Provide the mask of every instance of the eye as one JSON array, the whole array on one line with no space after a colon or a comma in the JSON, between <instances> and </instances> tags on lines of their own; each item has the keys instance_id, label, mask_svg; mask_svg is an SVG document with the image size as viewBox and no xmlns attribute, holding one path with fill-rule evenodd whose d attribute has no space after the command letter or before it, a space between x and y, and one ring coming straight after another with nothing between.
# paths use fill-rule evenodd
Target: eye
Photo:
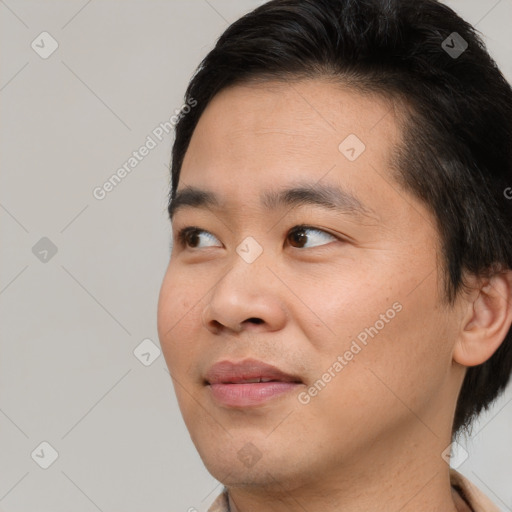
<instances>
[{"instance_id":1,"label":"eye","mask_svg":"<svg viewBox=\"0 0 512 512\"><path fill-rule=\"evenodd\" d=\"M289 244L296 248L309 248L321 245L325 245L331 241L340 240L335 236L330 234L323 230L306 225L298 225L288 232L287 238L292 242ZM197 227L189 226L178 231L176 238L182 247L197 249L216 246L214 242L217 238L207 231ZM200 247L201 235L207 240L207 246ZM322 243L322 239L331 239L326 242ZM309 247L305 246L309 243Z\"/></svg>"},{"instance_id":2,"label":"eye","mask_svg":"<svg viewBox=\"0 0 512 512\"><path fill-rule=\"evenodd\" d=\"M210 240L218 240L210 233L202 229L195 227L190 226L184 228L179 231L177 235L177 239L182 247L201 248L197 245L200 241L201 234ZM215 244L211 245L206 246L214 246Z\"/></svg>"},{"instance_id":3,"label":"eye","mask_svg":"<svg viewBox=\"0 0 512 512\"><path fill-rule=\"evenodd\" d=\"M313 245L309 247L315 247L319 245L326 245L322 243L322 238L330 238L330 241L339 240L338 238L322 230L305 225L301 225L293 228L288 234L288 238L293 241L292 246L297 247L293 244L297 244L300 248L304 248L304 245L311 242ZM308 232L314 235L307 235Z\"/></svg>"}]
</instances>

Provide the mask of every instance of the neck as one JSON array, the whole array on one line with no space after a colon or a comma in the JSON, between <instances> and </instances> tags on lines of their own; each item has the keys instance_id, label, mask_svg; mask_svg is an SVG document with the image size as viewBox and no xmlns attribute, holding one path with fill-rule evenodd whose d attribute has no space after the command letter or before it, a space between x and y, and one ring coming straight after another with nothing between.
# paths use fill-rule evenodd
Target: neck
<instances>
[{"instance_id":1,"label":"neck","mask_svg":"<svg viewBox=\"0 0 512 512\"><path fill-rule=\"evenodd\" d=\"M298 475L293 473L294 468L265 468L268 477L264 484L260 478L258 486L240 482L228 487L228 499L231 512L336 512L422 512L464 512L470 510L450 484L449 466L440 455L449 443L449 439L441 439L432 433L424 434L420 445L417 436L395 435L390 439L379 439L368 452L342 464L337 460L328 467L321 467L313 461L307 475Z\"/></svg>"},{"instance_id":2,"label":"neck","mask_svg":"<svg viewBox=\"0 0 512 512\"><path fill-rule=\"evenodd\" d=\"M407 489L395 482L397 489L389 482L377 492L376 486L369 483L352 489L348 492L343 492L339 486L331 486L328 490L326 485L311 486L307 488L298 489L294 492L288 491L259 492L228 488L228 499L230 512L305 512L369 512L373 511L377 512L419 512L423 511L436 512L470 512L470 509L460 496L449 484L449 477L444 471L440 471L424 481L417 478L409 480Z\"/></svg>"}]
</instances>

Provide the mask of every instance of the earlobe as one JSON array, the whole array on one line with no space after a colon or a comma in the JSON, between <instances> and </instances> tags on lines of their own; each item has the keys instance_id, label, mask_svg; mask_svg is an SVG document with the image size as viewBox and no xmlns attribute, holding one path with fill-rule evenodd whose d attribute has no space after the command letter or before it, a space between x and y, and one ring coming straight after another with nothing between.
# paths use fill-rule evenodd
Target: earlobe
<instances>
[{"instance_id":1,"label":"earlobe","mask_svg":"<svg viewBox=\"0 0 512 512\"><path fill-rule=\"evenodd\" d=\"M467 300L467 313L463 319L453 353L453 358L455 362L468 367L475 366L483 363L489 359L499 347L509 332L512 322L512 270L508 270L479 282L475 286L474 291Z\"/></svg>"}]
</instances>

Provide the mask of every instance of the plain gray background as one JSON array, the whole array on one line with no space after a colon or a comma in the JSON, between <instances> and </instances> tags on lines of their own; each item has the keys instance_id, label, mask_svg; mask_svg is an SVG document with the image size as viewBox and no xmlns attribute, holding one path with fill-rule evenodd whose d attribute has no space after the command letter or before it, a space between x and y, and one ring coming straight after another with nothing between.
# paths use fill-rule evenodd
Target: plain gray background
<instances>
[{"instance_id":1,"label":"plain gray background","mask_svg":"<svg viewBox=\"0 0 512 512\"><path fill-rule=\"evenodd\" d=\"M170 228L166 212L171 132L101 201L92 196L94 188L103 184L146 140L148 135L182 105L183 93L193 70L229 23L263 2L247 0L111 1L32 1L0 0L1 74L1 166L0 199L1 243L0 304L2 337L0 351L0 509L6 512L112 512L205 510L221 488L204 468L180 416L170 378L162 355L157 356L156 308L159 289L169 256ZM458 468L506 511L512 511L512 392L511 388L475 426L473 437L462 442L470 456ZM457 0L446 2L483 33L488 47L508 79L512 81L512 0ZM45 59L30 46L34 40L41 52L52 49L45 30L60 46ZM41 443L48 442L59 455L46 470L39 466L51 461L51 449ZM140 350L148 366L136 357L133 350L146 339Z\"/></svg>"}]
</instances>

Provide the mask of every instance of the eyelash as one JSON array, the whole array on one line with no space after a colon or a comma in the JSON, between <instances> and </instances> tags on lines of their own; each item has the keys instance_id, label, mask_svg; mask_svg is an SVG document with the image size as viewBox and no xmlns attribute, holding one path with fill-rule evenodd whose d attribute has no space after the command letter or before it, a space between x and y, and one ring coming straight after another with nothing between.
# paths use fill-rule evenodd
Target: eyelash
<instances>
[{"instance_id":1,"label":"eyelash","mask_svg":"<svg viewBox=\"0 0 512 512\"><path fill-rule=\"evenodd\" d=\"M186 241L187 236L194 233L199 234L203 233L212 234L203 229L199 228L195 226L188 226L179 230L176 236L179 243L182 248L188 247L187 240ZM301 224L295 226L287 232L287 238L292 234L297 231L306 230L310 230L326 234L340 241L343 241L343 239L324 230L309 225ZM312 247L315 248L320 247L328 244L321 244L320 246ZM196 247L191 249L197 249Z\"/></svg>"}]
</instances>

